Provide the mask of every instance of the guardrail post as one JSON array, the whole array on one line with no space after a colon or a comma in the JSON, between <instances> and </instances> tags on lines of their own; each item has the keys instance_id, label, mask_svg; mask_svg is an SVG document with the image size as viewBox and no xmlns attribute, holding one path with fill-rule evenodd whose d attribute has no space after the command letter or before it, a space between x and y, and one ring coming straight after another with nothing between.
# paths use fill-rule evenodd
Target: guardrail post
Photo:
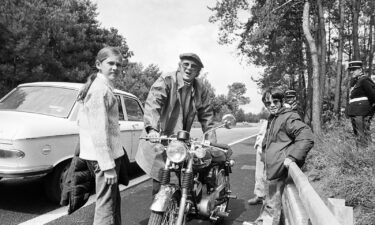
<instances>
[{"instance_id":1,"label":"guardrail post","mask_svg":"<svg viewBox=\"0 0 375 225\"><path fill-rule=\"evenodd\" d=\"M353 213L353 209L354 208L345 206L345 199L342 199L328 198L328 207L333 214L337 219L341 225L352 225L354 224Z\"/></svg>"}]
</instances>

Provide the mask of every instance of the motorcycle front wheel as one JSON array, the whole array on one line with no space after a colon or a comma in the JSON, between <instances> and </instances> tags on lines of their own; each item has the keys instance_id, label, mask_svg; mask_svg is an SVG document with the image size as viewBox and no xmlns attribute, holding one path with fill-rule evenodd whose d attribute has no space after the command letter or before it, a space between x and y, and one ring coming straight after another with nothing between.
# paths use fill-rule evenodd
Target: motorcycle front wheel
<instances>
[{"instance_id":1,"label":"motorcycle front wheel","mask_svg":"<svg viewBox=\"0 0 375 225\"><path fill-rule=\"evenodd\" d=\"M151 211L151 214L148 223L148 225L171 225L176 223L178 215L179 207L179 201L180 199L177 194L174 194L168 204L167 208L165 212L161 212ZM186 224L185 218L186 218L185 216L182 224Z\"/></svg>"}]
</instances>

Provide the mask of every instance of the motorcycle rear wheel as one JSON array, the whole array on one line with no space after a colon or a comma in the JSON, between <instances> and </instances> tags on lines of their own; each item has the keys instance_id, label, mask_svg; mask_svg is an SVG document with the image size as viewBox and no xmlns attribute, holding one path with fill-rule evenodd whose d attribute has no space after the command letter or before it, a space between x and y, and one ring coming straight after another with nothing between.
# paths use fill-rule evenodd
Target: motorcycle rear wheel
<instances>
[{"instance_id":1,"label":"motorcycle rear wheel","mask_svg":"<svg viewBox=\"0 0 375 225\"><path fill-rule=\"evenodd\" d=\"M177 194L176 194L174 195L173 195L169 203L165 212L161 212L151 211L150 217L148 223L148 225L164 225L175 224L177 220L179 208L179 198ZM184 215L183 224L187 223L186 222L186 217Z\"/></svg>"}]
</instances>

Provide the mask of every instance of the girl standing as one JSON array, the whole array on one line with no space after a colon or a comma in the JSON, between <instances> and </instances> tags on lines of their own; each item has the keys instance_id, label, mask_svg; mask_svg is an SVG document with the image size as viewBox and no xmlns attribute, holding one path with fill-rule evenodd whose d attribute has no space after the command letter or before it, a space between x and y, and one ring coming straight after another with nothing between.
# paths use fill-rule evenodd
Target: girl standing
<instances>
[{"instance_id":1,"label":"girl standing","mask_svg":"<svg viewBox=\"0 0 375 225\"><path fill-rule=\"evenodd\" d=\"M96 203L94 221L94 225L121 225L121 199L118 184L118 177L121 159L120 158L124 153L121 146L120 137L118 103L113 91L113 82L116 76L120 73L122 64L122 55L118 48L112 47L105 47L98 52L95 63L98 73L90 76L87 82L79 94L78 101L83 103L79 116L80 150L80 158L87 160L94 170L95 174L96 192Z\"/></svg>"}]
</instances>

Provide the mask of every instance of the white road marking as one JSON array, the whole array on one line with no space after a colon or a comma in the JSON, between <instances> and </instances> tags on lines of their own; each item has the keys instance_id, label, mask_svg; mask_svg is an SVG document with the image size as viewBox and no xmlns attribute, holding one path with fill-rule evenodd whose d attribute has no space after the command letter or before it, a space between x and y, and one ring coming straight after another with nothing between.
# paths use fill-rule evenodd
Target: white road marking
<instances>
[{"instance_id":1,"label":"white road marking","mask_svg":"<svg viewBox=\"0 0 375 225\"><path fill-rule=\"evenodd\" d=\"M244 141L245 140L249 139L250 138L255 137L259 134L256 134L252 135L248 137L243 138L239 140L233 142L227 145L231 146L239 143Z\"/></svg>"},{"instance_id":2,"label":"white road marking","mask_svg":"<svg viewBox=\"0 0 375 225\"><path fill-rule=\"evenodd\" d=\"M255 170L256 168L256 166L248 165L244 165L239 169L244 170Z\"/></svg>"},{"instance_id":3,"label":"white road marking","mask_svg":"<svg viewBox=\"0 0 375 225\"><path fill-rule=\"evenodd\" d=\"M48 223L61 217L67 215L68 206L63 206L65 207L62 207L29 220L19 224L20 225L40 225ZM144 175L142 176L134 179L130 181L128 186L120 185L119 187L121 192L125 191L125 190L137 185L150 179L149 175ZM233 142L227 145L231 146L253 137L257 136L257 134L249 136ZM96 196L95 194L91 196L90 197L87 203L83 206L80 208L83 208L94 203L95 201Z\"/></svg>"},{"instance_id":4,"label":"white road marking","mask_svg":"<svg viewBox=\"0 0 375 225\"><path fill-rule=\"evenodd\" d=\"M47 213L39 216L32 219L19 224L20 225L42 225L57 219L63 216L67 215L68 207L69 206L65 206L63 207L62 207ZM125 190L137 185L150 179L151 178L147 175L143 175L143 176L130 180L129 184L130 185L126 186L120 184L119 186L120 192L125 191ZM95 194L91 196L90 197L87 203L83 206L81 208L85 207L94 203L95 201L96 196Z\"/></svg>"}]
</instances>

